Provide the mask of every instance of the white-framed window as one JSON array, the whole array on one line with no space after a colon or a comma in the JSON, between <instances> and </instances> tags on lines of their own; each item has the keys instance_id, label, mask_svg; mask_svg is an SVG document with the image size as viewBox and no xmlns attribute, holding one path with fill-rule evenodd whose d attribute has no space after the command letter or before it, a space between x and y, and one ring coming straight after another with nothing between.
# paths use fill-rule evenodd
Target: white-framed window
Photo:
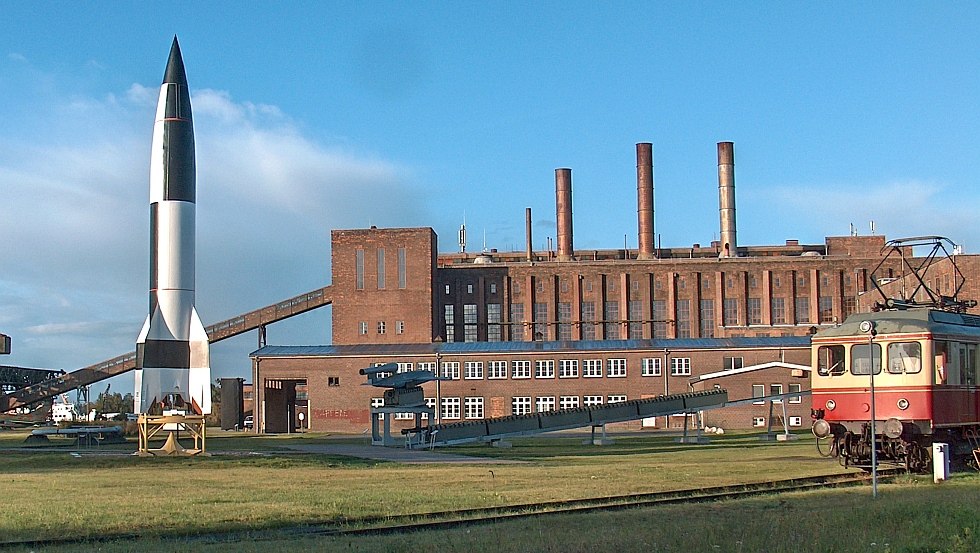
<instances>
[{"instance_id":1,"label":"white-framed window","mask_svg":"<svg viewBox=\"0 0 980 553\"><path fill-rule=\"evenodd\" d=\"M770 389L770 395L781 395L783 392L783 388L782 384L771 384ZM779 404L783 402L781 398L779 399L774 399L773 402Z\"/></svg>"},{"instance_id":2,"label":"white-framed window","mask_svg":"<svg viewBox=\"0 0 980 553\"><path fill-rule=\"evenodd\" d=\"M761 384L752 384L752 398L758 398L765 397L765 385ZM757 405L761 405L765 404L765 400L761 401L754 401L753 404Z\"/></svg>"},{"instance_id":3,"label":"white-framed window","mask_svg":"<svg viewBox=\"0 0 980 553\"><path fill-rule=\"evenodd\" d=\"M418 362L417 365L417 370L421 371L425 370L435 372L436 370L436 362Z\"/></svg>"},{"instance_id":4,"label":"white-framed window","mask_svg":"<svg viewBox=\"0 0 980 553\"><path fill-rule=\"evenodd\" d=\"M527 396L517 396L512 398L512 415L522 415L531 413L532 408L531 397Z\"/></svg>"},{"instance_id":5,"label":"white-framed window","mask_svg":"<svg viewBox=\"0 0 980 553\"><path fill-rule=\"evenodd\" d=\"M443 420L452 419L460 419L460 409L461 403L459 397L442 397L442 410L441 417Z\"/></svg>"},{"instance_id":6,"label":"white-framed window","mask_svg":"<svg viewBox=\"0 0 980 553\"><path fill-rule=\"evenodd\" d=\"M380 379L382 378L386 378L392 376L393 372L383 371L385 372L381 372L377 373L376 377ZM387 363L376 362L375 364L374 362L374 367L379 367L384 365Z\"/></svg>"},{"instance_id":7,"label":"white-framed window","mask_svg":"<svg viewBox=\"0 0 980 553\"><path fill-rule=\"evenodd\" d=\"M384 397L372 397L370 403L372 408L379 408L384 406ZM384 420L385 414L380 412L379 416L379 420Z\"/></svg>"},{"instance_id":8,"label":"white-framed window","mask_svg":"<svg viewBox=\"0 0 980 553\"><path fill-rule=\"evenodd\" d=\"M515 379L525 379L531 377L531 364L529 360L514 360L512 363L512 369L511 376Z\"/></svg>"},{"instance_id":9,"label":"white-framed window","mask_svg":"<svg viewBox=\"0 0 980 553\"><path fill-rule=\"evenodd\" d=\"M555 378L555 364L554 360L535 360L535 378L545 379Z\"/></svg>"},{"instance_id":10,"label":"white-framed window","mask_svg":"<svg viewBox=\"0 0 980 553\"><path fill-rule=\"evenodd\" d=\"M466 397L464 400L464 417L467 419L480 419L484 418L484 397Z\"/></svg>"},{"instance_id":11,"label":"white-framed window","mask_svg":"<svg viewBox=\"0 0 980 553\"><path fill-rule=\"evenodd\" d=\"M648 376L658 377L662 375L662 359L658 357L658 358L642 358L641 376Z\"/></svg>"},{"instance_id":12,"label":"white-framed window","mask_svg":"<svg viewBox=\"0 0 980 553\"><path fill-rule=\"evenodd\" d=\"M467 361L464 365L464 379L483 379L484 365L482 361Z\"/></svg>"},{"instance_id":13,"label":"white-framed window","mask_svg":"<svg viewBox=\"0 0 980 553\"><path fill-rule=\"evenodd\" d=\"M598 378L602 377L603 369L602 359L585 359L583 362L583 377L590 378Z\"/></svg>"},{"instance_id":14,"label":"white-framed window","mask_svg":"<svg viewBox=\"0 0 980 553\"><path fill-rule=\"evenodd\" d=\"M579 396L560 396L559 401L559 408L564 410L565 409L573 409L579 407Z\"/></svg>"},{"instance_id":15,"label":"white-framed window","mask_svg":"<svg viewBox=\"0 0 980 553\"><path fill-rule=\"evenodd\" d=\"M490 361L488 368L488 379L503 379L507 378L507 361Z\"/></svg>"},{"instance_id":16,"label":"white-framed window","mask_svg":"<svg viewBox=\"0 0 980 553\"><path fill-rule=\"evenodd\" d=\"M802 417L798 416L790 416L789 419L789 426L793 427L797 427L802 426Z\"/></svg>"},{"instance_id":17,"label":"white-framed window","mask_svg":"<svg viewBox=\"0 0 980 553\"><path fill-rule=\"evenodd\" d=\"M607 404L621 403L627 401L627 396L621 394L619 395L609 395L607 398Z\"/></svg>"},{"instance_id":18,"label":"white-framed window","mask_svg":"<svg viewBox=\"0 0 980 553\"><path fill-rule=\"evenodd\" d=\"M385 334L386 329L386 325L384 321L379 321L377 324L377 330L378 334Z\"/></svg>"},{"instance_id":19,"label":"white-framed window","mask_svg":"<svg viewBox=\"0 0 980 553\"><path fill-rule=\"evenodd\" d=\"M535 401L535 408L536 412L542 412L551 411L555 410L556 405L555 396L543 396L541 397L537 397Z\"/></svg>"},{"instance_id":20,"label":"white-framed window","mask_svg":"<svg viewBox=\"0 0 980 553\"><path fill-rule=\"evenodd\" d=\"M394 414L393 419L398 420L414 420L414 413L400 412Z\"/></svg>"},{"instance_id":21,"label":"white-framed window","mask_svg":"<svg viewBox=\"0 0 980 553\"><path fill-rule=\"evenodd\" d=\"M559 378L577 378L579 374L578 359L565 359L559 361Z\"/></svg>"},{"instance_id":22,"label":"white-framed window","mask_svg":"<svg viewBox=\"0 0 980 553\"><path fill-rule=\"evenodd\" d=\"M684 357L678 357L674 358L671 358L671 376L691 376L691 362L690 358Z\"/></svg>"},{"instance_id":23,"label":"white-framed window","mask_svg":"<svg viewBox=\"0 0 980 553\"><path fill-rule=\"evenodd\" d=\"M790 383L788 386L788 393L797 393L802 391L802 385L797 383ZM789 398L789 404L798 404L802 403L802 396L794 396Z\"/></svg>"},{"instance_id":24,"label":"white-framed window","mask_svg":"<svg viewBox=\"0 0 980 553\"><path fill-rule=\"evenodd\" d=\"M458 380L460 379L460 362L442 362L442 377L447 379Z\"/></svg>"},{"instance_id":25,"label":"white-framed window","mask_svg":"<svg viewBox=\"0 0 980 553\"><path fill-rule=\"evenodd\" d=\"M365 321L361 321L359 324L359 334L362 335L366 335L368 331L368 323Z\"/></svg>"},{"instance_id":26,"label":"white-framed window","mask_svg":"<svg viewBox=\"0 0 980 553\"><path fill-rule=\"evenodd\" d=\"M467 292L468 294L472 294L473 292L473 284L467 284Z\"/></svg>"},{"instance_id":27,"label":"white-framed window","mask_svg":"<svg viewBox=\"0 0 980 553\"><path fill-rule=\"evenodd\" d=\"M399 334L403 334L405 329L405 322L400 320L396 322L396 333Z\"/></svg>"},{"instance_id":28,"label":"white-framed window","mask_svg":"<svg viewBox=\"0 0 980 553\"><path fill-rule=\"evenodd\" d=\"M753 417L752 422L753 427L762 427L766 425L766 421L764 417Z\"/></svg>"},{"instance_id":29,"label":"white-framed window","mask_svg":"<svg viewBox=\"0 0 980 553\"><path fill-rule=\"evenodd\" d=\"M607 377L627 377L627 360L624 358L611 358L607 360Z\"/></svg>"},{"instance_id":30,"label":"white-framed window","mask_svg":"<svg viewBox=\"0 0 980 553\"><path fill-rule=\"evenodd\" d=\"M414 367L413 363L409 362L397 362L397 373L401 373L413 371Z\"/></svg>"},{"instance_id":31,"label":"white-framed window","mask_svg":"<svg viewBox=\"0 0 980 553\"><path fill-rule=\"evenodd\" d=\"M604 400L603 396L599 395L587 395L583 397L583 407L592 407L596 406L603 405Z\"/></svg>"},{"instance_id":32,"label":"white-framed window","mask_svg":"<svg viewBox=\"0 0 980 553\"><path fill-rule=\"evenodd\" d=\"M432 409L436 409L437 403L437 399L433 397L424 397L425 406ZM424 420L428 420L428 414L423 412L421 418Z\"/></svg>"}]
</instances>

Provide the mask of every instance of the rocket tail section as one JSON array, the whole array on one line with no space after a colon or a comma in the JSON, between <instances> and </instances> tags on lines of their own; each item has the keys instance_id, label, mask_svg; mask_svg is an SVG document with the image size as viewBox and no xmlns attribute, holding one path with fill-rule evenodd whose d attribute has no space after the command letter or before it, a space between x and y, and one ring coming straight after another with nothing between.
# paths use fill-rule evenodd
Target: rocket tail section
<instances>
[{"instance_id":1,"label":"rocket tail section","mask_svg":"<svg viewBox=\"0 0 980 553\"><path fill-rule=\"evenodd\" d=\"M191 403L196 405L196 410L205 415L211 413L211 388L210 347L208 335L198 314L196 308L192 308L190 335L190 349L189 390Z\"/></svg>"},{"instance_id":2,"label":"rocket tail section","mask_svg":"<svg viewBox=\"0 0 980 553\"><path fill-rule=\"evenodd\" d=\"M152 314L147 320L137 343L137 366L135 386L135 407L139 413L157 413L165 409L181 409L190 414L210 414L212 406L209 343L207 333L196 310L191 307L188 340L156 340L147 337L154 335Z\"/></svg>"}]
</instances>

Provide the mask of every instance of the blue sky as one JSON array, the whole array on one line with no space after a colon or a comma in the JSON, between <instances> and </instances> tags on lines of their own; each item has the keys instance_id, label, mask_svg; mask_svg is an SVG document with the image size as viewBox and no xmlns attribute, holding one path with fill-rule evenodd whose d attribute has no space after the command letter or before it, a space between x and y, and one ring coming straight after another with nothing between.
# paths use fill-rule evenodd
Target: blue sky
<instances>
[{"instance_id":1,"label":"blue sky","mask_svg":"<svg viewBox=\"0 0 980 553\"><path fill-rule=\"evenodd\" d=\"M179 35L192 93L198 153L198 309L207 324L322 286L330 280L329 230L370 226L433 226L445 251L455 249L455 233L465 214L471 249L488 248L523 249L524 207L534 210L536 248L554 234L554 168L572 167L576 248L636 247L635 142L654 142L657 230L665 247L708 243L718 235L716 142L735 141L739 244L822 243L825 236L848 234L851 222L865 235L871 220L888 237L940 234L977 253L979 244L976 129L980 128L980 11L974 3L540 2L322 2L5 3L0 33L0 330L14 338L14 354L0 358L2 364L73 369L131 350L147 309L149 143L158 88L173 35ZM272 326L268 340L280 344L326 343L329 339L328 310ZM252 334L213 346L215 376L248 376Z\"/></svg>"}]
</instances>

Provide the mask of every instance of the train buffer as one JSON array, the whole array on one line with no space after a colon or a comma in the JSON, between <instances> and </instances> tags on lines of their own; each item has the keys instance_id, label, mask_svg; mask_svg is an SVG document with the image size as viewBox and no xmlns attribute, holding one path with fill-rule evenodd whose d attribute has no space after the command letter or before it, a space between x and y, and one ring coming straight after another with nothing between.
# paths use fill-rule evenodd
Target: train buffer
<instances>
[{"instance_id":1,"label":"train buffer","mask_svg":"<svg viewBox=\"0 0 980 553\"><path fill-rule=\"evenodd\" d=\"M510 437L525 436L554 431L593 427L593 443L597 443L594 436L596 427L604 430L605 424L695 412L702 410L723 407L727 400L727 391L721 388L711 390L633 400L589 407L548 411L462 422L433 425L404 430L407 447L412 448L452 445L473 442L497 442Z\"/></svg>"}]
</instances>

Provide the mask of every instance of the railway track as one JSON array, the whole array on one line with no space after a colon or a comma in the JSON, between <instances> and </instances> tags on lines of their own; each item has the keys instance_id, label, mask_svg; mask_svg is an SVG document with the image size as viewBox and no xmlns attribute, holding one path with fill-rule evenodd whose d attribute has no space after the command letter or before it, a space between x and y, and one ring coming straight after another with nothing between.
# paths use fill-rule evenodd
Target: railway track
<instances>
[{"instance_id":1,"label":"railway track","mask_svg":"<svg viewBox=\"0 0 980 553\"><path fill-rule=\"evenodd\" d=\"M863 473L829 475L738 485L578 499L570 500L389 516L342 518L308 523L290 527L266 528L214 533L177 533L155 536L163 540L192 543L228 543L314 537L338 537L399 534L442 529L450 529L538 517L602 512L650 507L741 499L755 496L857 485L870 482L870 475ZM135 533L77 538L68 537L37 540L0 541L0 549L19 547L38 547L132 540L145 537ZM879 469L879 478L890 478L906 472L899 469Z\"/></svg>"}]
</instances>

